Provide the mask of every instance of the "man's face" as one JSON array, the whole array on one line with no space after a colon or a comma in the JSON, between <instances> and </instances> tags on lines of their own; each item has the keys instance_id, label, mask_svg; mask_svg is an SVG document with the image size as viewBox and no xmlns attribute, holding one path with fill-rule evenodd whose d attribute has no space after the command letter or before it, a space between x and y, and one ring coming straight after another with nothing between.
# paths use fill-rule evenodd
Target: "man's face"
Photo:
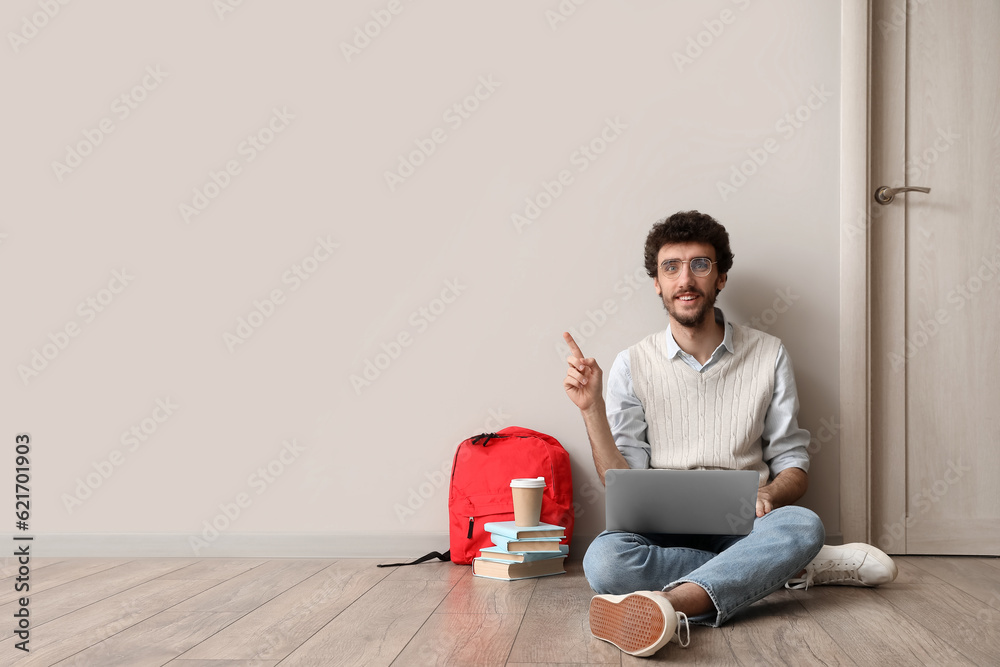
<instances>
[{"instance_id":1,"label":"man's face","mask_svg":"<svg viewBox=\"0 0 1000 667\"><path fill-rule=\"evenodd\" d=\"M665 308L672 319L683 327L697 327L709 317L714 317L714 306L718 291L722 289L726 282L726 275L717 271L715 248L708 243L690 243L666 244L658 252L658 273L654 281L657 294L661 296ZM691 270L689 261L696 258L707 258L713 262L710 272L704 276L696 276ZM668 274L665 269L665 264L670 260L682 261L676 274Z\"/></svg>"}]
</instances>

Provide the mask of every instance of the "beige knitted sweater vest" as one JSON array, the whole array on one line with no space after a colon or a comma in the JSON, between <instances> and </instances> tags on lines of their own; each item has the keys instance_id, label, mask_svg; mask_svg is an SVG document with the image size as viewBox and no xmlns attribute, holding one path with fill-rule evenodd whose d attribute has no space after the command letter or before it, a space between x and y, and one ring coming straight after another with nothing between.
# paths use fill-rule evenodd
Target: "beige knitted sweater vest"
<instances>
[{"instance_id":1,"label":"beige knitted sweater vest","mask_svg":"<svg viewBox=\"0 0 1000 667\"><path fill-rule=\"evenodd\" d=\"M679 357L667 358L666 333L661 331L651 335L629 348L631 372L634 390L643 407L647 426L647 439L651 447L650 464L653 468L678 469L750 469L760 472L761 486L769 481L769 468L762 458L761 437L766 413L773 395L775 366L780 343L778 338L748 327L733 325L733 343L735 353L726 355L706 372L695 371Z\"/></svg>"}]
</instances>

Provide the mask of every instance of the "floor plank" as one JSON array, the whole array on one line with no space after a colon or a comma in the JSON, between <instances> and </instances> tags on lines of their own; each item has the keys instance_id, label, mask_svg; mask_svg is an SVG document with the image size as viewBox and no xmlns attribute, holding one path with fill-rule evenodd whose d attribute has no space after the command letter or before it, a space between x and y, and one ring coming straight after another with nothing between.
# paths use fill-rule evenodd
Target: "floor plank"
<instances>
[{"instance_id":1,"label":"floor plank","mask_svg":"<svg viewBox=\"0 0 1000 667\"><path fill-rule=\"evenodd\" d=\"M0 559L0 580L6 587L6 579L17 576L21 564L17 557L7 555ZM50 558L44 559L32 557L29 564L32 572L61 562L65 562L66 559L60 558Z\"/></svg>"},{"instance_id":2,"label":"floor plank","mask_svg":"<svg viewBox=\"0 0 1000 667\"><path fill-rule=\"evenodd\" d=\"M504 667L522 618L520 614L479 614L473 613L453 614L432 614L391 664L400 667L415 665L449 665L474 667Z\"/></svg>"},{"instance_id":3,"label":"floor plank","mask_svg":"<svg viewBox=\"0 0 1000 667\"><path fill-rule=\"evenodd\" d=\"M169 666L174 667L273 667L278 665L278 661L264 660L193 660L175 659L165 664L165 667Z\"/></svg>"},{"instance_id":4,"label":"floor plank","mask_svg":"<svg viewBox=\"0 0 1000 667\"><path fill-rule=\"evenodd\" d=\"M897 665L974 665L952 647L904 615L880 595L881 590L846 586L818 586L805 591L799 591L798 600L834 640L841 651L860 665L892 664Z\"/></svg>"},{"instance_id":5,"label":"floor plank","mask_svg":"<svg viewBox=\"0 0 1000 667\"><path fill-rule=\"evenodd\" d=\"M995 609L1000 610L1000 570L991 566L983 559L964 557L922 557L911 562L922 570L935 576L943 583L947 583L990 605Z\"/></svg>"},{"instance_id":6,"label":"floor plank","mask_svg":"<svg viewBox=\"0 0 1000 667\"><path fill-rule=\"evenodd\" d=\"M241 612L184 612L164 611L142 621L55 664L59 667L92 667L97 664L103 667L157 667L180 655L193 646L203 641L239 618Z\"/></svg>"},{"instance_id":7,"label":"floor plank","mask_svg":"<svg viewBox=\"0 0 1000 667\"><path fill-rule=\"evenodd\" d=\"M324 667L328 665L354 665L373 667L391 664L455 584L446 580L434 579L427 580L415 579L394 580L391 575L381 581L285 658L281 663L283 667Z\"/></svg>"},{"instance_id":8,"label":"floor plank","mask_svg":"<svg viewBox=\"0 0 1000 667\"><path fill-rule=\"evenodd\" d=\"M878 592L880 596L941 641L950 645L975 664L995 664L1000 652L1000 611L954 586L948 585L930 587L904 584L881 587Z\"/></svg>"},{"instance_id":9,"label":"floor plank","mask_svg":"<svg viewBox=\"0 0 1000 667\"><path fill-rule=\"evenodd\" d=\"M509 657L510 663L524 662L529 663L552 662L620 664L621 652L611 644L592 637L589 630L589 603L594 594L583 574L580 561L567 561L566 566L567 574L536 578L532 595Z\"/></svg>"},{"instance_id":10,"label":"floor plank","mask_svg":"<svg viewBox=\"0 0 1000 667\"><path fill-rule=\"evenodd\" d=\"M948 582L918 566L919 557L896 556L892 558L898 567L898 574L896 579L892 585L915 584L932 586L937 585L949 585Z\"/></svg>"},{"instance_id":11,"label":"floor plank","mask_svg":"<svg viewBox=\"0 0 1000 667\"><path fill-rule=\"evenodd\" d=\"M51 621L46 621L47 616L36 612L33 616L37 624L31 630L30 653L25 653L14 648L17 638L12 637L0 642L0 656L4 656L6 665L49 665L106 640L204 590L212 582L175 580L169 581L152 579L96 601L79 609L63 614Z\"/></svg>"},{"instance_id":12,"label":"floor plank","mask_svg":"<svg viewBox=\"0 0 1000 667\"><path fill-rule=\"evenodd\" d=\"M764 664L803 665L856 665L854 661L842 654L837 644L817 621L802 605L797 598L798 591L781 590L745 609L719 630L727 639L733 655L740 665L753 666Z\"/></svg>"},{"instance_id":13,"label":"floor plank","mask_svg":"<svg viewBox=\"0 0 1000 667\"><path fill-rule=\"evenodd\" d=\"M689 647L682 647L676 643L671 642L649 658L639 658L621 653L621 666L626 667L639 667L643 665L663 663L728 667L737 667L739 663L734 655L724 634L719 628L691 625L690 642Z\"/></svg>"},{"instance_id":14,"label":"floor plank","mask_svg":"<svg viewBox=\"0 0 1000 667\"><path fill-rule=\"evenodd\" d=\"M267 559L244 559L212 558L198 561L187 566L166 574L160 578L167 579L184 579L226 580L253 569L265 563Z\"/></svg>"},{"instance_id":15,"label":"floor plank","mask_svg":"<svg viewBox=\"0 0 1000 667\"><path fill-rule=\"evenodd\" d=\"M175 611L208 611L212 612L235 611L249 612L314 574L329 564L330 560L306 559L275 559L222 582L180 604Z\"/></svg>"},{"instance_id":16,"label":"floor plank","mask_svg":"<svg viewBox=\"0 0 1000 667\"><path fill-rule=\"evenodd\" d=\"M130 559L81 558L55 562L43 567L37 567L33 558L29 566L30 570L28 575L29 579L30 593L35 594L77 580L95 573L107 570L127 563ZM15 590L16 574L0 580L0 605L11 603L23 594Z\"/></svg>"},{"instance_id":17,"label":"floor plank","mask_svg":"<svg viewBox=\"0 0 1000 667\"><path fill-rule=\"evenodd\" d=\"M472 576L471 568L467 568L467 572L457 583L435 612L453 614L514 614L523 615L533 592L537 579L528 579L513 581L504 581Z\"/></svg>"},{"instance_id":18,"label":"floor plank","mask_svg":"<svg viewBox=\"0 0 1000 667\"><path fill-rule=\"evenodd\" d=\"M262 605L183 655L184 659L216 660L281 659L308 639L376 584L391 573L387 570L375 568L375 560L352 559L337 561Z\"/></svg>"},{"instance_id":19,"label":"floor plank","mask_svg":"<svg viewBox=\"0 0 1000 667\"><path fill-rule=\"evenodd\" d=\"M191 559L155 559L147 558L129 561L37 592L33 591L30 597L31 612L35 618L49 621L154 579L190 563ZM0 618L12 617L15 602L0 605Z\"/></svg>"}]
</instances>

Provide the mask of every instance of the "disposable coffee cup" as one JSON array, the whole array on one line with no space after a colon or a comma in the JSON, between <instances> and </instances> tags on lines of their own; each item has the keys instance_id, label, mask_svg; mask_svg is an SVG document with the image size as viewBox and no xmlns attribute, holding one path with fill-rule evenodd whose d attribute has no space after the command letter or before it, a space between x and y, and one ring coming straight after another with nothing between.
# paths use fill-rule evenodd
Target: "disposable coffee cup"
<instances>
[{"instance_id":1,"label":"disposable coffee cup","mask_svg":"<svg viewBox=\"0 0 1000 667\"><path fill-rule=\"evenodd\" d=\"M535 478L524 478L514 479L509 483L512 491L515 520L515 525L519 527L531 527L539 525L543 493L546 485L544 476Z\"/></svg>"}]
</instances>

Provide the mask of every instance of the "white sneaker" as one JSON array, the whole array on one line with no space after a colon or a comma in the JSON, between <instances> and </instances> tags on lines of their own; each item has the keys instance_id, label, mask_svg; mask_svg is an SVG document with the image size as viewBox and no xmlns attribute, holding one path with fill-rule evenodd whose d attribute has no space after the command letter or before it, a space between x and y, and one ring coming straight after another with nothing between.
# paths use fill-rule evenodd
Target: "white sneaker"
<instances>
[{"instance_id":1,"label":"white sneaker","mask_svg":"<svg viewBox=\"0 0 1000 667\"><path fill-rule=\"evenodd\" d=\"M654 592L641 591L625 595L597 595L592 598L589 613L591 633L594 637L611 643L627 654L642 657L650 656L672 640L676 640L684 648L690 643L688 620L684 613L675 611L667 598ZM686 632L686 639L682 640L680 634L681 623Z\"/></svg>"},{"instance_id":2,"label":"white sneaker","mask_svg":"<svg viewBox=\"0 0 1000 667\"><path fill-rule=\"evenodd\" d=\"M898 569L890 557L876 547L861 543L851 543L840 546L823 546L818 554L806 567L804 576L791 579L784 586L789 589L807 589L812 585L831 585L875 586L891 582L897 577Z\"/></svg>"}]
</instances>

